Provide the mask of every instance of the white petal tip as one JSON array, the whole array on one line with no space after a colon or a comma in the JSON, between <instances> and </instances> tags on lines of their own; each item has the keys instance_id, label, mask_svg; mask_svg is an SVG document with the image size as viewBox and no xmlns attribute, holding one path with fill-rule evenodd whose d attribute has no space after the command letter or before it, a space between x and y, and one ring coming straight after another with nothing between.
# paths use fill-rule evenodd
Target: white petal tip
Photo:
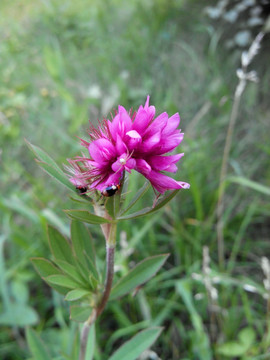
<instances>
[{"instance_id":1,"label":"white petal tip","mask_svg":"<svg viewBox=\"0 0 270 360\"><path fill-rule=\"evenodd\" d=\"M182 186L183 189L189 189L190 188L190 184L186 183L183 183Z\"/></svg>"}]
</instances>

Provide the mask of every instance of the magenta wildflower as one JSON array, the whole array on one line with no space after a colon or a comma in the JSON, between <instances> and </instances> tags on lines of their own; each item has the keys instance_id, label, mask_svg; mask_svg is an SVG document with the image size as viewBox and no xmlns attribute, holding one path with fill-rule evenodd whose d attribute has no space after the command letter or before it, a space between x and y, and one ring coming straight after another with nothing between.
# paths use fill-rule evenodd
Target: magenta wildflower
<instances>
[{"instance_id":1,"label":"magenta wildflower","mask_svg":"<svg viewBox=\"0 0 270 360\"><path fill-rule=\"evenodd\" d=\"M149 106L149 97L148 95L145 105L139 107L138 111L132 115L126 111L124 107L119 106L117 112L112 121L104 119L96 129L91 125L89 134L91 141L89 142L82 140L82 144L89 150L89 158L83 156L69 161L73 167L70 180L76 187L78 184L82 186L88 185L90 189L96 189L102 192L106 187L119 184L123 178L125 171L136 170L146 177L152 185L159 193L163 193L167 190L172 189L189 188L189 184L181 181L177 181L166 175L162 172L170 172L174 173L178 170L176 164L184 154L168 155L180 144L183 139L184 134L177 128L180 122L179 114L177 113L170 117L164 112L155 118L155 106Z\"/></svg>"}]
</instances>

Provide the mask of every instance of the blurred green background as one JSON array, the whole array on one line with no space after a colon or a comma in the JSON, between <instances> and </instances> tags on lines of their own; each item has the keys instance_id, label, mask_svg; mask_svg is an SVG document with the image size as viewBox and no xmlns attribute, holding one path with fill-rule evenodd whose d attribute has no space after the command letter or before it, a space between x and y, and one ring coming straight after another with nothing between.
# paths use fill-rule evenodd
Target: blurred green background
<instances>
[{"instance_id":1,"label":"blurred green background","mask_svg":"<svg viewBox=\"0 0 270 360\"><path fill-rule=\"evenodd\" d=\"M263 281L266 276L261 267L261 256L270 257L269 226L270 135L269 108L269 34L263 39L262 48L249 68L257 71L260 81L248 84L241 101L230 156L225 198L224 229L226 266L222 269L218 261L216 219L219 178L225 140L237 83L236 70L240 65L241 54L267 22L269 7L265 1L230 1L222 7L222 2L192 0L113 0L22 0L1 0L0 7L0 226L0 358L7 360L32 358L25 339L25 326L34 326L55 359L73 358L78 342L78 325L69 321L68 304L39 278L30 261L33 256L50 257L46 236L46 223L54 225L65 235L69 234L69 221L61 209L74 207L67 191L38 168L23 138L44 149L61 165L82 151L76 136L86 138L88 123L109 114L119 104L135 110L149 95L158 112L180 113L185 139L179 150L185 152L177 178L191 184L190 190L181 192L160 214L120 225L117 262L119 275L147 256L170 252L170 256L163 269L134 298L130 295L108 306L97 326L97 347L94 360L106 360L115 349L140 330L150 326L164 326L164 331L144 359L178 360L237 359L270 359L270 293ZM90 226L100 258L104 258L103 238L98 227ZM209 247L210 269L203 268L203 246ZM217 290L218 298L212 299L206 279ZM134 175L133 191L144 181Z\"/></svg>"}]
</instances>

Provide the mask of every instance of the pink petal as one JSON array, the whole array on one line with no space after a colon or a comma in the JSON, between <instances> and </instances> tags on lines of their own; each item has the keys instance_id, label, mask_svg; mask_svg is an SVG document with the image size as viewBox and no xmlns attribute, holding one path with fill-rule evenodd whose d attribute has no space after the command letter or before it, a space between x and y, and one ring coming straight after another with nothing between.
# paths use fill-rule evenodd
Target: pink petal
<instances>
[{"instance_id":1,"label":"pink petal","mask_svg":"<svg viewBox=\"0 0 270 360\"><path fill-rule=\"evenodd\" d=\"M111 142L109 140L102 138L99 139L94 141L89 145L89 152L92 158L97 162L102 162L107 161L114 157L116 154L115 149Z\"/></svg>"},{"instance_id":2,"label":"pink petal","mask_svg":"<svg viewBox=\"0 0 270 360\"><path fill-rule=\"evenodd\" d=\"M120 172L113 173L107 178L106 182L106 186L116 185L120 184L123 177L123 171L118 171Z\"/></svg>"},{"instance_id":3,"label":"pink petal","mask_svg":"<svg viewBox=\"0 0 270 360\"><path fill-rule=\"evenodd\" d=\"M175 133L174 133L166 138L165 139L162 135L161 141L158 148L155 149L155 153L158 155L165 154L173 150L180 144L183 139L184 135L184 133L180 133L179 130L176 130Z\"/></svg>"},{"instance_id":4,"label":"pink petal","mask_svg":"<svg viewBox=\"0 0 270 360\"><path fill-rule=\"evenodd\" d=\"M111 165L112 170L116 172L126 170L129 172L136 166L136 162L135 159L131 158L125 153L118 157L118 159Z\"/></svg>"},{"instance_id":5,"label":"pink petal","mask_svg":"<svg viewBox=\"0 0 270 360\"><path fill-rule=\"evenodd\" d=\"M127 152L127 150L128 150L126 145L119 134L117 134L116 144L115 145L118 156L119 155Z\"/></svg>"},{"instance_id":6,"label":"pink petal","mask_svg":"<svg viewBox=\"0 0 270 360\"><path fill-rule=\"evenodd\" d=\"M165 136L171 135L176 129L179 125L180 121L180 118L179 113L177 113L173 115L168 119L166 127L163 130L162 135Z\"/></svg>"},{"instance_id":7,"label":"pink petal","mask_svg":"<svg viewBox=\"0 0 270 360\"><path fill-rule=\"evenodd\" d=\"M147 176L147 177L153 186L154 187L156 188L158 192L163 193L167 190L178 189L184 188L182 189L187 189L191 186L188 183L177 181L167 176L156 171L152 170Z\"/></svg>"},{"instance_id":8,"label":"pink petal","mask_svg":"<svg viewBox=\"0 0 270 360\"><path fill-rule=\"evenodd\" d=\"M110 131L112 136L115 141L117 140L117 135L118 135L123 138L128 131L131 130L132 124L130 117L124 107L120 106L118 108L118 113L114 118L110 126L110 123L109 125Z\"/></svg>"},{"instance_id":9,"label":"pink petal","mask_svg":"<svg viewBox=\"0 0 270 360\"><path fill-rule=\"evenodd\" d=\"M146 98L145 106L143 106L147 109L149 107L149 103L150 97L151 96L147 95L147 100Z\"/></svg>"},{"instance_id":10,"label":"pink petal","mask_svg":"<svg viewBox=\"0 0 270 360\"><path fill-rule=\"evenodd\" d=\"M141 159L136 159L136 166L135 168L136 170L144 175L146 175L150 173L151 169L151 167L145 160Z\"/></svg>"},{"instance_id":11,"label":"pink petal","mask_svg":"<svg viewBox=\"0 0 270 360\"><path fill-rule=\"evenodd\" d=\"M157 129L160 131L164 131L162 130L166 127L168 118L168 114L165 112L161 114L160 114L149 126L145 134L146 137L149 137L153 135L157 130Z\"/></svg>"},{"instance_id":12,"label":"pink petal","mask_svg":"<svg viewBox=\"0 0 270 360\"><path fill-rule=\"evenodd\" d=\"M142 139L139 133L135 130L132 130L126 133L126 134L128 138L127 143L128 141L128 147L130 151L134 150L142 141Z\"/></svg>"},{"instance_id":13,"label":"pink petal","mask_svg":"<svg viewBox=\"0 0 270 360\"><path fill-rule=\"evenodd\" d=\"M161 138L161 133L162 132L158 131L155 133L149 138L143 141L141 145L138 150L141 152L149 152L154 149L157 145L159 145Z\"/></svg>"},{"instance_id":14,"label":"pink petal","mask_svg":"<svg viewBox=\"0 0 270 360\"><path fill-rule=\"evenodd\" d=\"M125 169L129 172L136 167L136 160L132 158L130 158L127 162L125 166Z\"/></svg>"},{"instance_id":15,"label":"pink petal","mask_svg":"<svg viewBox=\"0 0 270 360\"><path fill-rule=\"evenodd\" d=\"M135 117L132 127L132 129L136 130L138 133L143 134L145 131L151 119L146 111L140 105L140 107Z\"/></svg>"},{"instance_id":16,"label":"pink petal","mask_svg":"<svg viewBox=\"0 0 270 360\"><path fill-rule=\"evenodd\" d=\"M176 173L178 169L176 165L174 164L172 164L164 171L169 172Z\"/></svg>"},{"instance_id":17,"label":"pink petal","mask_svg":"<svg viewBox=\"0 0 270 360\"><path fill-rule=\"evenodd\" d=\"M109 173L101 180L97 180L92 183L90 187L97 190L102 191L107 187L112 185L116 185L120 184L121 180L123 176L123 172L120 171L116 173L115 172L111 172Z\"/></svg>"},{"instance_id":18,"label":"pink petal","mask_svg":"<svg viewBox=\"0 0 270 360\"><path fill-rule=\"evenodd\" d=\"M177 171L177 167L176 167L175 163L179 161L179 160L184 154L182 153L180 154L173 155L167 156L151 156L148 160L149 163L153 170L165 171L169 171L173 172Z\"/></svg>"},{"instance_id":19,"label":"pink petal","mask_svg":"<svg viewBox=\"0 0 270 360\"><path fill-rule=\"evenodd\" d=\"M153 106L149 106L149 103L150 97L148 94L145 104L144 109L147 110L147 113L151 121L154 116L155 114L155 107Z\"/></svg>"}]
</instances>

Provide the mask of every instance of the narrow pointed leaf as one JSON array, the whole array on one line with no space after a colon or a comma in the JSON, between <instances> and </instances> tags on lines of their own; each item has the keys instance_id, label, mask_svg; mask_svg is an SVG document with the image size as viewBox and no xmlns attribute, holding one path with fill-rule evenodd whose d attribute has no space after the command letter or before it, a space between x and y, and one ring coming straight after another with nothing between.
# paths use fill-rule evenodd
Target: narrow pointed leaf
<instances>
[{"instance_id":1,"label":"narrow pointed leaf","mask_svg":"<svg viewBox=\"0 0 270 360\"><path fill-rule=\"evenodd\" d=\"M80 288L81 286L79 283L69 277L65 275L52 275L45 278L43 279L50 284L59 286L71 289Z\"/></svg>"},{"instance_id":2,"label":"narrow pointed leaf","mask_svg":"<svg viewBox=\"0 0 270 360\"><path fill-rule=\"evenodd\" d=\"M47 277L51 275L63 275L62 271L55 266L49 260L42 258L32 258L31 260L35 268L40 275L47 284L61 294L65 294L67 293L69 289L62 286L58 286L54 284L49 283L44 279Z\"/></svg>"},{"instance_id":3,"label":"narrow pointed leaf","mask_svg":"<svg viewBox=\"0 0 270 360\"><path fill-rule=\"evenodd\" d=\"M62 285L61 286L51 283L50 283L45 279L47 278L43 278L43 279L49 287L50 287L56 291L60 294L65 295L70 291L70 288L68 288Z\"/></svg>"},{"instance_id":4,"label":"narrow pointed leaf","mask_svg":"<svg viewBox=\"0 0 270 360\"><path fill-rule=\"evenodd\" d=\"M75 305L70 307L70 319L75 321L78 322L84 322L88 319L91 314L92 310L92 308L88 306L79 306Z\"/></svg>"},{"instance_id":5,"label":"narrow pointed leaf","mask_svg":"<svg viewBox=\"0 0 270 360\"><path fill-rule=\"evenodd\" d=\"M95 351L95 341L96 343L95 334L95 324L92 324L92 325L89 332L87 342L86 350L86 354L85 358L88 360L93 360Z\"/></svg>"},{"instance_id":6,"label":"narrow pointed leaf","mask_svg":"<svg viewBox=\"0 0 270 360\"><path fill-rule=\"evenodd\" d=\"M181 296L187 310L190 316L191 322L194 328L198 342L197 341L198 352L200 355L200 359L205 360L209 360L213 359L212 352L208 335L204 328L203 322L201 317L196 308L193 301L193 297L191 289L191 284L190 279L183 279L176 282L176 290Z\"/></svg>"},{"instance_id":7,"label":"narrow pointed leaf","mask_svg":"<svg viewBox=\"0 0 270 360\"><path fill-rule=\"evenodd\" d=\"M47 153L37 146L32 144L26 140L25 140L28 147L38 159L39 160L52 166L57 170L60 172L62 171L60 167L57 164Z\"/></svg>"},{"instance_id":8,"label":"narrow pointed leaf","mask_svg":"<svg viewBox=\"0 0 270 360\"><path fill-rule=\"evenodd\" d=\"M84 282L84 283L88 284L91 288L93 290L91 282L89 280L89 275L92 274L89 269L88 269L86 265L83 264L78 260L77 259L75 265L78 272L82 278Z\"/></svg>"},{"instance_id":9,"label":"narrow pointed leaf","mask_svg":"<svg viewBox=\"0 0 270 360\"><path fill-rule=\"evenodd\" d=\"M115 196L110 197L106 198L105 202L105 206L108 213L114 220L115 216Z\"/></svg>"},{"instance_id":10,"label":"narrow pointed leaf","mask_svg":"<svg viewBox=\"0 0 270 360\"><path fill-rule=\"evenodd\" d=\"M69 181L66 175L62 172L60 172L51 165L40 161L36 161L39 166L46 171L49 175L55 179L70 190L75 191L76 191L76 189L74 185Z\"/></svg>"},{"instance_id":11,"label":"narrow pointed leaf","mask_svg":"<svg viewBox=\"0 0 270 360\"><path fill-rule=\"evenodd\" d=\"M69 263L73 263L73 257L72 250L69 243L65 237L57 230L54 228L50 226L48 226L48 238L50 247L53 255L56 260L60 260L65 261Z\"/></svg>"},{"instance_id":12,"label":"narrow pointed leaf","mask_svg":"<svg viewBox=\"0 0 270 360\"><path fill-rule=\"evenodd\" d=\"M134 213L118 217L118 220L124 220L133 219L147 215L151 213L152 209L151 207L147 207Z\"/></svg>"},{"instance_id":13,"label":"narrow pointed leaf","mask_svg":"<svg viewBox=\"0 0 270 360\"><path fill-rule=\"evenodd\" d=\"M88 280L89 278L89 281L91 289L96 290L99 284L99 281L91 274L90 273Z\"/></svg>"},{"instance_id":14,"label":"narrow pointed leaf","mask_svg":"<svg viewBox=\"0 0 270 360\"><path fill-rule=\"evenodd\" d=\"M152 213L162 208L163 207L169 202L177 195L180 190L181 189L176 189L178 190L175 190L169 193L168 195L161 199L161 201L158 201L157 205L152 209L151 213Z\"/></svg>"},{"instance_id":15,"label":"narrow pointed leaf","mask_svg":"<svg viewBox=\"0 0 270 360\"><path fill-rule=\"evenodd\" d=\"M95 251L94 247L93 240L88 230L85 225L81 222L76 220L72 220L71 225L71 237L74 250L75 254L80 261L82 263L87 266L87 263L84 254L85 251L91 260L92 260L93 264L95 264Z\"/></svg>"},{"instance_id":16,"label":"narrow pointed leaf","mask_svg":"<svg viewBox=\"0 0 270 360\"><path fill-rule=\"evenodd\" d=\"M179 189L176 190L171 192L170 194L165 197L160 201L157 204L154 208L148 207L143 209L139 211L125 216L121 216L117 219L122 220L137 218L143 216L148 215L157 211L163 207L176 196L179 191Z\"/></svg>"},{"instance_id":17,"label":"narrow pointed leaf","mask_svg":"<svg viewBox=\"0 0 270 360\"><path fill-rule=\"evenodd\" d=\"M162 328L158 327L152 327L154 328L149 328L140 332L128 341L121 346L108 360L135 360L156 341L162 330Z\"/></svg>"},{"instance_id":18,"label":"narrow pointed leaf","mask_svg":"<svg viewBox=\"0 0 270 360\"><path fill-rule=\"evenodd\" d=\"M88 286L88 284L84 279L79 272L76 267L64 261L58 260L55 261L56 264L66 275L74 280L83 286Z\"/></svg>"},{"instance_id":19,"label":"narrow pointed leaf","mask_svg":"<svg viewBox=\"0 0 270 360\"><path fill-rule=\"evenodd\" d=\"M65 297L65 300L70 301L75 301L80 299L86 296L91 294L89 290L79 288L77 289L76 289L69 291Z\"/></svg>"},{"instance_id":20,"label":"narrow pointed leaf","mask_svg":"<svg viewBox=\"0 0 270 360\"><path fill-rule=\"evenodd\" d=\"M78 220L86 223L93 224L101 224L108 223L111 221L109 220L91 213L89 211L85 210L64 210L65 213L72 219Z\"/></svg>"},{"instance_id":21,"label":"narrow pointed leaf","mask_svg":"<svg viewBox=\"0 0 270 360\"><path fill-rule=\"evenodd\" d=\"M38 159L37 163L50 175L55 178L61 183L71 190L76 192L75 188L70 182L67 177L61 169L57 164L47 153L37 146L34 145L27 141L26 140L27 145L37 158Z\"/></svg>"},{"instance_id":22,"label":"narrow pointed leaf","mask_svg":"<svg viewBox=\"0 0 270 360\"><path fill-rule=\"evenodd\" d=\"M129 211L140 199L148 190L150 187L151 186L149 182L145 182L145 183L139 191L138 191L130 202L127 206L122 212L121 210L121 216Z\"/></svg>"},{"instance_id":23,"label":"narrow pointed leaf","mask_svg":"<svg viewBox=\"0 0 270 360\"><path fill-rule=\"evenodd\" d=\"M89 256L88 256L85 251L84 253L87 263L87 267L90 272L90 276L91 275L95 278L98 283L99 280L99 274L97 270L95 263L94 265L93 263Z\"/></svg>"},{"instance_id":24,"label":"narrow pointed leaf","mask_svg":"<svg viewBox=\"0 0 270 360\"><path fill-rule=\"evenodd\" d=\"M33 264L35 268L40 275L42 277L46 277L52 275L58 275L63 273L48 260L43 258L32 258L31 261Z\"/></svg>"},{"instance_id":25,"label":"narrow pointed leaf","mask_svg":"<svg viewBox=\"0 0 270 360\"><path fill-rule=\"evenodd\" d=\"M45 345L38 335L35 331L27 327L26 334L27 343L32 354L34 358L34 359L41 360L50 360L52 359L49 354L47 349L46 349Z\"/></svg>"},{"instance_id":26,"label":"narrow pointed leaf","mask_svg":"<svg viewBox=\"0 0 270 360\"><path fill-rule=\"evenodd\" d=\"M253 190L257 191L261 193L269 196L270 194L270 187L251 180L244 177L238 176L231 176L226 180L229 182L231 182L239 184L245 187L247 187Z\"/></svg>"},{"instance_id":27,"label":"narrow pointed leaf","mask_svg":"<svg viewBox=\"0 0 270 360\"><path fill-rule=\"evenodd\" d=\"M170 254L163 254L147 258L138 264L125 276L121 279L119 281L113 288L111 293L110 300L115 299L128 293L135 289L136 287L145 283L162 267L169 255Z\"/></svg>"},{"instance_id":28,"label":"narrow pointed leaf","mask_svg":"<svg viewBox=\"0 0 270 360\"><path fill-rule=\"evenodd\" d=\"M87 196L78 195L78 197L70 196L69 197L71 200L77 203L83 204L89 206L89 203L93 204L92 203L92 202L91 198L86 195Z\"/></svg>"}]
</instances>

